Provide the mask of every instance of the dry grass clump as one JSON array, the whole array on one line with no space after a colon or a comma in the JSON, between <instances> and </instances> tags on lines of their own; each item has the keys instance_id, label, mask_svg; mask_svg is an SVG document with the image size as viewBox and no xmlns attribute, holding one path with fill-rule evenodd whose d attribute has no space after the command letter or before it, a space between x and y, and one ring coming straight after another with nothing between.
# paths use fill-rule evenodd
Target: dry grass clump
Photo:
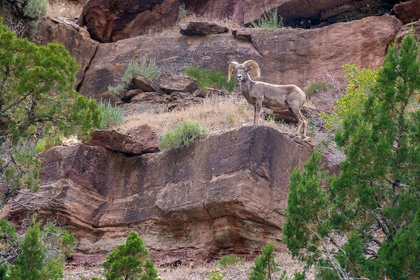
<instances>
[{"instance_id":1,"label":"dry grass clump","mask_svg":"<svg viewBox=\"0 0 420 280\"><path fill-rule=\"evenodd\" d=\"M201 125L206 126L209 130L210 134L216 134L240 128L245 125L253 125L254 108L248 104L242 96L232 96L227 97L221 97L217 96L205 99L202 103L194 105L185 109L176 111L160 113L151 113L147 112L133 115L126 117L124 122L114 128L120 131L124 132L134 127L145 124L149 125L157 134L158 136L162 136L168 129L174 129L177 124L181 124L183 120L190 121L198 121ZM295 129L293 125L289 125L282 123L276 123L272 121L263 120L261 124L272 127L284 132L291 132Z\"/></svg>"}]
</instances>

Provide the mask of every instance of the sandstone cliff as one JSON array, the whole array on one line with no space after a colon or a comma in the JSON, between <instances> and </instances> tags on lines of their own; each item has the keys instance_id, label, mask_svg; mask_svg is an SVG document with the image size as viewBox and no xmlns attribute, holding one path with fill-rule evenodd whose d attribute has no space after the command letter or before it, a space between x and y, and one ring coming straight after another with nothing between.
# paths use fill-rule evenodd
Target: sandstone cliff
<instances>
[{"instance_id":1,"label":"sandstone cliff","mask_svg":"<svg viewBox=\"0 0 420 280\"><path fill-rule=\"evenodd\" d=\"M78 251L87 254L109 253L117 244L123 243L129 230L136 230L143 237L155 260L162 263L201 261L228 253L255 255L268 240L281 241L281 225L284 220L283 210L287 201L288 176L294 167L299 166L311 155L312 147L306 143L295 141L274 129L262 126L248 126L235 131L213 136L180 149L159 153L131 156L111 151L99 146L78 145L57 147L48 150L41 155L42 165L41 173L42 187L36 197L20 194L2 215L17 224L27 215L28 208L35 208L42 216L62 221L70 231L74 232L79 242ZM279 241L279 249L284 248Z\"/></svg>"}]
</instances>

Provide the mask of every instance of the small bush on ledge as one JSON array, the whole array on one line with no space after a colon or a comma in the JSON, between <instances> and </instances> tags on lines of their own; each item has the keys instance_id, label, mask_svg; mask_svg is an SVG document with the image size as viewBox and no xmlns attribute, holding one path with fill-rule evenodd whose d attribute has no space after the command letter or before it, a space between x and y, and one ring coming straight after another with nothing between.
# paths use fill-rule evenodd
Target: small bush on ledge
<instances>
[{"instance_id":1,"label":"small bush on ledge","mask_svg":"<svg viewBox=\"0 0 420 280\"><path fill-rule=\"evenodd\" d=\"M192 142L206 137L209 133L208 129L202 126L196 121L186 121L184 120L182 124L175 127L175 129L167 131L160 141L158 146L161 151L178 148L182 146L186 146L188 144Z\"/></svg>"},{"instance_id":2,"label":"small bush on ledge","mask_svg":"<svg viewBox=\"0 0 420 280\"><path fill-rule=\"evenodd\" d=\"M236 255L230 254L232 255L227 255L222 257L218 263L220 265L226 267L224 266L229 266L239 264L244 264L244 259L239 259Z\"/></svg>"}]
</instances>

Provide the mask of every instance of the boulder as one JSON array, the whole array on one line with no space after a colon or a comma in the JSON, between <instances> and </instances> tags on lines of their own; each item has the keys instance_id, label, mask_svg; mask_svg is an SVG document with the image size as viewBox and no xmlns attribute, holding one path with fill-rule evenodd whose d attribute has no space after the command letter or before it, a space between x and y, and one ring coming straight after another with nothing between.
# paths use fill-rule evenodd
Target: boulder
<instances>
[{"instance_id":1,"label":"boulder","mask_svg":"<svg viewBox=\"0 0 420 280\"><path fill-rule=\"evenodd\" d=\"M371 17L356 21L336 24L316 29L293 29L259 30L251 29L239 30L237 38L228 34L222 34L202 37L188 36L144 37L140 40L133 38L118 42L107 44L101 44L87 71L79 92L84 95L98 98L103 92L107 91L108 85L119 83L130 58L141 57L146 53L153 54L158 66L167 69L173 69L178 72L183 71L186 65L193 65L208 69L214 69L227 74L228 62L234 60L241 62L251 59L257 61L261 68L263 74L260 80L278 84L296 84L303 89L313 81L323 81L328 76L332 75L335 80L344 84L345 80L343 64L355 64L359 67L372 68L380 67L389 44L393 41L402 24L398 19L392 16L382 16L380 17ZM312 101L321 110L330 110L335 104L336 95L313 94ZM255 77L252 70L251 75Z\"/></svg>"},{"instance_id":2,"label":"boulder","mask_svg":"<svg viewBox=\"0 0 420 280\"><path fill-rule=\"evenodd\" d=\"M170 94L170 93L178 91L179 92L187 92L192 93L198 89L198 84L197 80L191 77L183 75L165 75L160 78L158 82L160 89L166 93Z\"/></svg>"},{"instance_id":3,"label":"boulder","mask_svg":"<svg viewBox=\"0 0 420 280\"><path fill-rule=\"evenodd\" d=\"M79 19L79 26L86 26L92 38L101 42L113 42L124 39L137 36L146 33L151 28L162 28L171 26L176 22L179 9L179 4L178 0L148 0L144 1L126 0L112 0L108 1L100 0L91 0L86 3Z\"/></svg>"},{"instance_id":4,"label":"boulder","mask_svg":"<svg viewBox=\"0 0 420 280\"><path fill-rule=\"evenodd\" d=\"M396 37L398 42L401 42L404 36L408 34L409 30L412 29L414 33L414 39L415 37L418 41L420 38L420 20L417 20L417 21L407 24L406 24L403 26L401 28L398 33Z\"/></svg>"},{"instance_id":5,"label":"boulder","mask_svg":"<svg viewBox=\"0 0 420 280\"><path fill-rule=\"evenodd\" d=\"M134 90L129 90L121 94L121 100L125 102L130 102L132 98L139 94L144 92L143 90L139 89L132 89Z\"/></svg>"},{"instance_id":6,"label":"boulder","mask_svg":"<svg viewBox=\"0 0 420 280\"><path fill-rule=\"evenodd\" d=\"M145 92L160 92L160 88L154 83L145 77L140 75L136 75L132 80L130 86L131 88L143 90L141 91Z\"/></svg>"},{"instance_id":7,"label":"boulder","mask_svg":"<svg viewBox=\"0 0 420 280\"><path fill-rule=\"evenodd\" d=\"M212 23L202 22L188 22L184 24L181 27L180 33L183 35L188 36L205 36L213 34L219 34L228 32L228 28Z\"/></svg>"},{"instance_id":8,"label":"boulder","mask_svg":"<svg viewBox=\"0 0 420 280\"><path fill-rule=\"evenodd\" d=\"M28 206L37 205L39 216L45 219L54 218L74 234L78 242L77 253L88 255L109 253L118 244L124 243L128 233L133 230L139 233L156 263L183 263L192 259L195 263L229 253L235 254L254 255L269 241L275 241L278 250L287 250L281 240L285 206L287 202L289 175L293 168L302 165L312 153L312 146L300 140L292 139L276 130L265 126L247 126L234 131L212 136L184 147L162 153L154 153L135 156L115 152L100 146L87 146L83 144L54 147L41 154L41 187L37 196L29 196L21 193L2 210L1 216L18 225L27 217Z\"/></svg>"},{"instance_id":9,"label":"boulder","mask_svg":"<svg viewBox=\"0 0 420 280\"><path fill-rule=\"evenodd\" d=\"M85 36L82 31L77 30L74 26L67 24L62 21L44 19L39 22L37 29L29 36L29 40L38 45L46 45L50 43L60 43L68 50L70 54L76 58L76 62L80 67L77 76L76 87L79 85L83 78L84 73L89 65L91 60L95 54L98 44L99 43Z\"/></svg>"},{"instance_id":10,"label":"boulder","mask_svg":"<svg viewBox=\"0 0 420 280\"><path fill-rule=\"evenodd\" d=\"M404 23L408 23L416 21L420 19L420 0L412 0L403 3L397 4L393 7L396 16Z\"/></svg>"},{"instance_id":11,"label":"boulder","mask_svg":"<svg viewBox=\"0 0 420 280\"><path fill-rule=\"evenodd\" d=\"M158 140L156 135L151 129L148 125L143 125L132 129L126 133L121 133L114 130L97 130L92 133L92 137L88 145L96 146L100 146L108 149L113 151L120 152L125 154L134 155L140 155L146 153L154 152L158 151Z\"/></svg>"}]
</instances>

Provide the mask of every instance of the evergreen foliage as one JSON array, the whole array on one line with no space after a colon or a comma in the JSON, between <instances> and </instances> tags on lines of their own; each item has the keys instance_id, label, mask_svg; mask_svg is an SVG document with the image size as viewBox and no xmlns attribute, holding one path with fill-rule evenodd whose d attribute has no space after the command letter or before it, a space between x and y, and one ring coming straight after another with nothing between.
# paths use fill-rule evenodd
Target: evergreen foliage
<instances>
[{"instance_id":1,"label":"evergreen foliage","mask_svg":"<svg viewBox=\"0 0 420 280\"><path fill-rule=\"evenodd\" d=\"M34 155L34 151L37 141L46 138L53 138L75 134L85 140L93 128L99 126L101 116L95 101L90 101L73 90L76 79L77 66L75 60L62 45L54 44L39 47L25 39L18 38L2 24L0 19L0 175L0 183L8 187L6 199L12 195L16 190L25 186L32 190L37 190L38 184L38 173L40 162Z\"/></svg>"},{"instance_id":2,"label":"evergreen foliage","mask_svg":"<svg viewBox=\"0 0 420 280\"><path fill-rule=\"evenodd\" d=\"M272 242L261 248L261 255L256 258L254 262L254 266L251 267L251 272L249 280L272 280L273 274L279 270L278 264L275 262L274 245Z\"/></svg>"},{"instance_id":3,"label":"evergreen foliage","mask_svg":"<svg viewBox=\"0 0 420 280\"><path fill-rule=\"evenodd\" d=\"M226 90L231 92L235 89L236 80L232 79L229 83L226 82L227 78L224 74L216 70L209 70L196 66L188 66L185 70L185 74L191 77L196 79L198 83L200 88L204 90L209 87L213 87Z\"/></svg>"},{"instance_id":4,"label":"evergreen foliage","mask_svg":"<svg viewBox=\"0 0 420 280\"><path fill-rule=\"evenodd\" d=\"M359 105L344 114L341 126L336 130L335 141L345 151L346 159L341 165L341 171L337 177L326 178L322 171L322 166L319 153L315 152L305 165L302 172L294 170L290 178L288 204L286 211L287 222L284 227L284 240L294 256L319 267L318 276L322 279L418 279L420 275L419 241L420 191L420 112L416 103L416 97L420 92L420 75L419 46L411 31L404 37L399 50L395 46L391 47L377 75L376 81L367 87L371 94L358 100ZM363 77L367 82L371 77Z\"/></svg>"},{"instance_id":5,"label":"evergreen foliage","mask_svg":"<svg viewBox=\"0 0 420 280\"><path fill-rule=\"evenodd\" d=\"M76 245L76 242L73 235L69 235L65 230L60 229L49 223L42 227L40 222L36 222L34 217L32 226L28 228L26 233L23 238L16 235L14 227L10 226L6 220L0 220L0 228L1 244L3 248L0 260L1 265L0 270L0 279L20 280L23 279L33 280L44 279L49 280L62 279L63 275L63 268L65 257L69 257Z\"/></svg>"},{"instance_id":6,"label":"evergreen foliage","mask_svg":"<svg viewBox=\"0 0 420 280\"><path fill-rule=\"evenodd\" d=\"M105 270L105 275L107 280L116 280L122 279L127 280L131 279L148 280L155 280L159 279L157 272L152 261L148 257L149 252L144 245L142 240L137 233L132 231L128 236L125 244L116 246L116 249L107 256L106 260L102 265Z\"/></svg>"},{"instance_id":7,"label":"evergreen foliage","mask_svg":"<svg viewBox=\"0 0 420 280\"><path fill-rule=\"evenodd\" d=\"M158 146L161 151L178 148L182 146L185 146L194 141L204 138L208 135L208 129L202 126L196 121L186 121L184 120L181 125L176 125L175 129L167 131L160 141Z\"/></svg>"}]
</instances>

